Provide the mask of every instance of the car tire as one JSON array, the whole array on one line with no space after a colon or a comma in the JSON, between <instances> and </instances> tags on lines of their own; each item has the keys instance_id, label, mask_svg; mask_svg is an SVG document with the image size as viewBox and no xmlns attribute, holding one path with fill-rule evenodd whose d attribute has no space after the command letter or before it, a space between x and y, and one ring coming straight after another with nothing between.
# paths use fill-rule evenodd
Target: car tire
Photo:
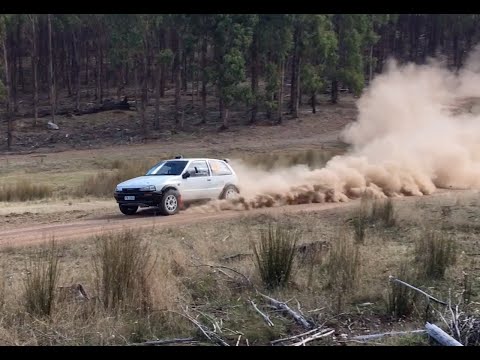
<instances>
[{"instance_id":1,"label":"car tire","mask_svg":"<svg viewBox=\"0 0 480 360\"><path fill-rule=\"evenodd\" d=\"M119 208L122 213L126 215L133 215L137 212L138 208L138 206L128 205L119 205Z\"/></svg>"},{"instance_id":2,"label":"car tire","mask_svg":"<svg viewBox=\"0 0 480 360\"><path fill-rule=\"evenodd\" d=\"M170 189L165 192L162 197L159 205L157 206L161 209L160 210L163 215L172 215L177 214L180 208L180 195L178 191L173 189Z\"/></svg>"},{"instance_id":3,"label":"car tire","mask_svg":"<svg viewBox=\"0 0 480 360\"><path fill-rule=\"evenodd\" d=\"M222 192L220 199L231 199L236 197L239 193L239 191L237 187L233 185L227 185Z\"/></svg>"}]
</instances>

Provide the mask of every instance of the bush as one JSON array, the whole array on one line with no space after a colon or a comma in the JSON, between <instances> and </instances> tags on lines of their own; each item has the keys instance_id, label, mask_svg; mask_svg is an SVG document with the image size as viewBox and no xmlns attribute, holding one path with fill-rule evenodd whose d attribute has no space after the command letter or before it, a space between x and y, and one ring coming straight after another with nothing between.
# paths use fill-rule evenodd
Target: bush
<instances>
[{"instance_id":1,"label":"bush","mask_svg":"<svg viewBox=\"0 0 480 360\"><path fill-rule=\"evenodd\" d=\"M104 306L108 310L120 310L131 309L146 312L151 305L151 285L149 278L154 267L153 257L151 247L149 243L143 241L136 234L131 231L125 231L118 234L110 234L101 236L96 239L97 252L94 258L94 267L96 278L97 289Z\"/></svg>"},{"instance_id":2,"label":"bush","mask_svg":"<svg viewBox=\"0 0 480 360\"><path fill-rule=\"evenodd\" d=\"M134 161L130 162L124 162L117 160L111 164L112 171L102 171L85 179L76 191L76 195L81 197L83 196L90 195L100 197L112 197L116 186L123 181L139 176L144 175L153 164L145 162Z\"/></svg>"},{"instance_id":3,"label":"bush","mask_svg":"<svg viewBox=\"0 0 480 360\"><path fill-rule=\"evenodd\" d=\"M24 299L27 312L37 315L44 316L51 316L54 307L56 296L56 290L60 274L58 250L55 245L55 241L52 241L50 248L40 250L36 255L27 268L27 275L24 283L25 287Z\"/></svg>"},{"instance_id":4,"label":"bush","mask_svg":"<svg viewBox=\"0 0 480 360\"><path fill-rule=\"evenodd\" d=\"M415 261L417 265L419 276L430 279L443 279L447 268L456 263L456 247L453 238L444 232L430 229L425 229L420 234L416 240L414 250Z\"/></svg>"},{"instance_id":5,"label":"bush","mask_svg":"<svg viewBox=\"0 0 480 360\"><path fill-rule=\"evenodd\" d=\"M28 180L21 180L14 184L2 184L0 188L0 201L25 201L46 198L52 196L52 189L48 186L41 184L33 184Z\"/></svg>"},{"instance_id":6,"label":"bush","mask_svg":"<svg viewBox=\"0 0 480 360\"><path fill-rule=\"evenodd\" d=\"M401 284L391 281L387 295L387 310L389 314L398 318L407 317L413 313L418 293ZM414 283L415 278L410 269L409 264L403 262L400 266L398 274L398 278L403 281L410 284Z\"/></svg>"},{"instance_id":7,"label":"bush","mask_svg":"<svg viewBox=\"0 0 480 360\"><path fill-rule=\"evenodd\" d=\"M262 231L260 243L258 245L253 244L253 251L255 256L256 264L262 280L266 287L271 289L285 286L289 280L291 273L297 243L299 235L296 231L290 230L278 225L274 225L270 224L267 231Z\"/></svg>"},{"instance_id":8,"label":"bush","mask_svg":"<svg viewBox=\"0 0 480 360\"><path fill-rule=\"evenodd\" d=\"M332 243L332 246L325 265L326 271L326 288L336 290L337 310L339 310L343 304L346 295L354 292L358 284L360 269L360 256L359 247L350 236L346 235L343 231L339 233Z\"/></svg>"}]
</instances>

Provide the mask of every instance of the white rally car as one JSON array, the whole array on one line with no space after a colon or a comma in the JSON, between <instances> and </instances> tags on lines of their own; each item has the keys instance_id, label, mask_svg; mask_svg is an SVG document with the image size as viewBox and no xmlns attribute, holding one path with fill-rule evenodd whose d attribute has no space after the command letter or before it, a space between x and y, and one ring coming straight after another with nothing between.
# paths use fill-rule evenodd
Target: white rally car
<instances>
[{"instance_id":1,"label":"white rally car","mask_svg":"<svg viewBox=\"0 0 480 360\"><path fill-rule=\"evenodd\" d=\"M122 213L126 215L134 215L139 207L147 207L154 206L159 208L163 215L172 215L178 212L182 203L187 203L204 200L235 198L239 192L237 176L227 160L203 158L185 158L178 156L174 159L161 161L150 169L145 175L125 181L117 185L114 196Z\"/></svg>"}]
</instances>

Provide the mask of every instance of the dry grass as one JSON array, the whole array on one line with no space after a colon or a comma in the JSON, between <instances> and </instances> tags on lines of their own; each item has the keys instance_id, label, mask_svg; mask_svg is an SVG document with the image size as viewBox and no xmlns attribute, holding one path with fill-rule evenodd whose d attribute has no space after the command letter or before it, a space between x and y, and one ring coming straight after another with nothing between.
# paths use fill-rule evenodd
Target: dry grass
<instances>
[{"instance_id":1,"label":"dry grass","mask_svg":"<svg viewBox=\"0 0 480 360\"><path fill-rule=\"evenodd\" d=\"M23 277L23 266L17 265L32 253L31 249L0 252L9 276L5 284L5 305L0 317L0 344L45 345L120 345L160 338L193 337L202 342L207 339L194 325L183 317L185 311L220 336L234 346L242 332L241 344L267 345L271 340L296 334L299 330L295 322L283 313L272 310L264 299L256 295L240 273L255 283L261 280L249 239L257 239L257 252L260 256L261 231L270 223L279 223L284 230L300 232L288 286L261 291L280 301L285 301L292 309L300 311L318 324L324 324L350 336L364 334L367 328L372 333L417 328L425 319L425 306L423 297L412 303L415 292L403 287L392 288L387 276L392 275L421 288L439 298L447 299L449 289L458 295L466 288L461 273L464 268L463 264L454 264L444 279L428 282L410 277L419 263L412 263L411 255L415 248L415 238L423 228L416 222L420 216L413 209L414 199L396 202L396 231L381 226L371 233L363 244L356 243L351 226L344 226L350 212L340 208L317 213L309 213L248 216L238 219L168 228L157 228L135 233L126 233L106 236L101 240L67 243L62 250L62 279L70 279L64 285L81 282L88 290L91 301L78 302L73 299L57 302L51 316L44 320L29 315L15 294L21 294ZM462 249L474 253L477 248L477 233L470 228L459 227L457 240ZM479 298L474 279L480 275L475 264L469 269L473 287L469 305L474 315ZM276 326L269 328L251 305L248 299L254 299L259 308L269 316ZM441 215L438 205L426 203L425 210L431 217L426 220L436 222ZM456 217L463 208L454 208L448 221L465 221L465 216ZM408 259L408 268L403 272L397 267ZM97 273L91 265L92 258L96 259ZM158 261L154 262L153 254L158 248ZM392 321L392 314L402 321ZM103 276L102 266L109 269ZM268 232L264 232L264 239L268 239ZM103 306L117 302L117 306ZM320 339L315 345L325 343ZM448 223L454 229L456 223ZM406 341L404 345L416 343ZM385 299L386 290L390 296Z\"/></svg>"},{"instance_id":2,"label":"dry grass","mask_svg":"<svg viewBox=\"0 0 480 360\"><path fill-rule=\"evenodd\" d=\"M85 179L78 187L75 192L76 195L80 197L90 195L100 197L109 197L113 196L113 193L117 184L121 182L135 177L144 175L150 167L154 165L154 163L146 161L127 161L115 160L110 165L111 171L102 171Z\"/></svg>"},{"instance_id":3,"label":"dry grass","mask_svg":"<svg viewBox=\"0 0 480 360\"><path fill-rule=\"evenodd\" d=\"M273 289L279 287L284 287L288 282L291 276L292 266L294 260L296 247L299 237L298 232L287 229L278 224L269 224L268 230L261 232L261 238L258 247L254 243L253 250L256 261L257 268L264 285L269 289Z\"/></svg>"},{"instance_id":4,"label":"dry grass","mask_svg":"<svg viewBox=\"0 0 480 360\"><path fill-rule=\"evenodd\" d=\"M59 254L54 241L52 241L50 248L40 250L32 260L26 270L27 272L24 285L25 285L24 301L26 311L32 315L45 316L51 316L55 303L60 273L59 260Z\"/></svg>"},{"instance_id":5,"label":"dry grass","mask_svg":"<svg viewBox=\"0 0 480 360\"><path fill-rule=\"evenodd\" d=\"M308 149L310 150L298 151L291 151L287 153L283 152L277 152L262 154L243 155L241 158L246 164L258 167L265 170L270 170L275 168L288 167L304 164L312 168L322 168L332 157L341 153L340 151L322 150L316 150Z\"/></svg>"},{"instance_id":6,"label":"dry grass","mask_svg":"<svg viewBox=\"0 0 480 360\"><path fill-rule=\"evenodd\" d=\"M380 223L386 227L391 227L396 224L395 211L393 203L393 200L390 198L386 200L378 200L373 203L370 218L371 222L376 223Z\"/></svg>"},{"instance_id":7,"label":"dry grass","mask_svg":"<svg viewBox=\"0 0 480 360\"><path fill-rule=\"evenodd\" d=\"M387 299L387 313L398 318L404 318L410 316L413 312L415 308L415 302L418 296L418 293L404 286L394 282L391 282L388 290ZM397 276L401 280L410 284L415 283L415 275L412 271L409 263L401 262Z\"/></svg>"},{"instance_id":8,"label":"dry grass","mask_svg":"<svg viewBox=\"0 0 480 360\"><path fill-rule=\"evenodd\" d=\"M419 234L416 240L414 250L414 254L418 272L418 276L429 279L443 279L447 268L456 263L456 248L454 240L451 235L441 231L430 229L424 229Z\"/></svg>"},{"instance_id":9,"label":"dry grass","mask_svg":"<svg viewBox=\"0 0 480 360\"><path fill-rule=\"evenodd\" d=\"M53 191L49 186L42 184L34 184L29 180L23 179L18 181L14 184L2 184L0 188L0 201L5 201L9 202L14 201L24 201L47 198L52 196Z\"/></svg>"},{"instance_id":10,"label":"dry grass","mask_svg":"<svg viewBox=\"0 0 480 360\"><path fill-rule=\"evenodd\" d=\"M96 278L97 291L104 306L108 310L124 310L128 309L147 313L152 304L151 295L152 288L150 276L155 265L152 250L150 244L142 240L139 235L131 231L126 231L119 234L104 235L96 239L97 251L94 261L94 267Z\"/></svg>"},{"instance_id":11,"label":"dry grass","mask_svg":"<svg viewBox=\"0 0 480 360\"><path fill-rule=\"evenodd\" d=\"M361 259L359 247L349 234L342 230L340 230L337 235L332 241L332 246L325 265L326 273L326 288L334 291L338 311L340 311L344 304L347 296L355 292L359 280Z\"/></svg>"}]
</instances>

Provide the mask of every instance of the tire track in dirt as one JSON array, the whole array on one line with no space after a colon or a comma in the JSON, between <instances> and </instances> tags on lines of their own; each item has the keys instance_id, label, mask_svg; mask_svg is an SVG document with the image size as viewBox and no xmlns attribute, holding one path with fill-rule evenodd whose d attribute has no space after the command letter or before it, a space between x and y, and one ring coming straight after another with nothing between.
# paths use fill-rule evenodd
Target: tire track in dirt
<instances>
[{"instance_id":1,"label":"tire track in dirt","mask_svg":"<svg viewBox=\"0 0 480 360\"><path fill-rule=\"evenodd\" d=\"M47 242L53 238L58 242L80 240L107 232L114 232L131 229L159 228L194 224L202 222L228 220L245 216L252 216L264 214L274 214L306 212L318 212L343 207L347 208L359 203L359 199L343 203L315 203L239 211L230 210L212 213L194 213L182 212L173 216L157 216L152 209L146 209L131 217L127 217L121 214L109 213L95 219L89 219L78 221L53 224L42 224L0 231L0 247L13 247L31 245ZM465 190L444 190L440 189L431 195L424 197L425 199L440 196L451 196L457 193L465 193ZM423 198L423 197L398 197L394 201L402 201Z\"/></svg>"},{"instance_id":2,"label":"tire track in dirt","mask_svg":"<svg viewBox=\"0 0 480 360\"><path fill-rule=\"evenodd\" d=\"M93 219L52 225L44 224L5 230L0 233L0 247L13 247L31 245L47 242L53 238L58 242L85 239L106 232L114 232L128 229L159 228L193 224L200 222L227 220L244 216L253 216L263 214L295 213L305 211L321 211L339 207L351 206L354 202L346 203L329 203L296 205L243 211L225 211L213 213L182 213L172 216L158 216L149 210L145 210L131 217L127 217L121 214L115 215L107 215L100 219Z\"/></svg>"}]
</instances>

